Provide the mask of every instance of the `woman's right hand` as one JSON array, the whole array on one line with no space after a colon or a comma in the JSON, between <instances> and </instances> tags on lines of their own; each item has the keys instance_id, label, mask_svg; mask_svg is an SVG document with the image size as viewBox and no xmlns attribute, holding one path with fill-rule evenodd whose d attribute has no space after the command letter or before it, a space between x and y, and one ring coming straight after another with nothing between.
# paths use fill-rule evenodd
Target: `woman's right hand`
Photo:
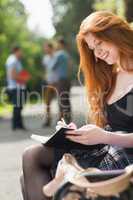
<instances>
[{"instance_id":1,"label":"woman's right hand","mask_svg":"<svg viewBox=\"0 0 133 200\"><path fill-rule=\"evenodd\" d=\"M66 126L69 128L75 129L73 130L77 129L77 125L73 122L70 123Z\"/></svg>"},{"instance_id":2,"label":"woman's right hand","mask_svg":"<svg viewBox=\"0 0 133 200\"><path fill-rule=\"evenodd\" d=\"M64 123L64 121L60 121L62 120L58 121L56 126L56 130L57 132L60 128L64 127L66 128L75 129L73 130L77 129L77 125L73 122L72 122L68 124Z\"/></svg>"}]
</instances>

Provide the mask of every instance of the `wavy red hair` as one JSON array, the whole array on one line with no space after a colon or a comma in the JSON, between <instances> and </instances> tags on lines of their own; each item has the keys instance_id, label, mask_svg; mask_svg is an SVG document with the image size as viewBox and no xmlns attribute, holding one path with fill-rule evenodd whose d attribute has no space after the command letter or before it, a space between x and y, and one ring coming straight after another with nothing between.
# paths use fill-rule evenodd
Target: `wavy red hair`
<instances>
[{"instance_id":1,"label":"wavy red hair","mask_svg":"<svg viewBox=\"0 0 133 200\"><path fill-rule=\"evenodd\" d=\"M94 34L98 38L105 41L111 42L117 46L120 54L120 63L122 68L127 71L133 71L133 69L129 69L125 63L127 59L133 56L133 31L127 22L122 19L116 15L110 12L104 11L99 11L93 13L84 19L81 24L79 32L77 35L77 44L80 56L80 63L78 76L81 70L84 76L85 84L87 91L88 98L90 106L90 118L91 122L103 128L106 124L105 107L107 100L112 93L115 83L117 70L117 66L115 65L110 66L105 62L99 59L96 61L93 51L89 49L87 44L85 41L84 36L89 32Z\"/></svg>"}]
</instances>

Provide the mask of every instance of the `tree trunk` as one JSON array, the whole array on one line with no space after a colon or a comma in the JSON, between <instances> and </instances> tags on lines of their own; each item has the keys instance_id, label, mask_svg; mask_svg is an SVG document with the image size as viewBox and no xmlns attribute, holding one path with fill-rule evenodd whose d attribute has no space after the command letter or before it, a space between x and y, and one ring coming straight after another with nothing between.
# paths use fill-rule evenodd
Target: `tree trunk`
<instances>
[{"instance_id":1,"label":"tree trunk","mask_svg":"<svg viewBox=\"0 0 133 200\"><path fill-rule=\"evenodd\" d=\"M128 22L133 22L133 0L124 0L125 6L125 15Z\"/></svg>"}]
</instances>

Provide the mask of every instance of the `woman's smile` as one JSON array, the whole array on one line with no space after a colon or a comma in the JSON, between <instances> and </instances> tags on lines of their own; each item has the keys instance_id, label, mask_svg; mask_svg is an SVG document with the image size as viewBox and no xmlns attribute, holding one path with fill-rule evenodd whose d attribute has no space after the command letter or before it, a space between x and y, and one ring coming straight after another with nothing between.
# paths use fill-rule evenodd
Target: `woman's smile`
<instances>
[{"instance_id":1,"label":"woman's smile","mask_svg":"<svg viewBox=\"0 0 133 200\"><path fill-rule=\"evenodd\" d=\"M107 52L104 52L102 56L99 57L103 60L106 60L109 54L110 53L106 51Z\"/></svg>"}]
</instances>

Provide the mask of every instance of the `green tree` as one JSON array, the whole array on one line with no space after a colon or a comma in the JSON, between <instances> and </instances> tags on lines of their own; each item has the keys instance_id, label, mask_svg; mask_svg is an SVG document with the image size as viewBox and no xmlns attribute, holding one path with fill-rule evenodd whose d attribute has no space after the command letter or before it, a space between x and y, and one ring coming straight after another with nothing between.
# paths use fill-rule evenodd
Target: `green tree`
<instances>
[{"instance_id":1,"label":"green tree","mask_svg":"<svg viewBox=\"0 0 133 200\"><path fill-rule=\"evenodd\" d=\"M5 78L5 70L4 66L6 58L10 51L11 46L16 43L18 43L26 37L28 32L24 23L26 19L26 15L24 12L24 8L22 4L19 1L15 0L1 0L0 3L0 25L1 23L0 30L0 79L2 83Z\"/></svg>"},{"instance_id":2,"label":"green tree","mask_svg":"<svg viewBox=\"0 0 133 200\"><path fill-rule=\"evenodd\" d=\"M94 3L94 9L97 10L107 10L112 12L122 17L124 17L124 15L125 9L123 0L95 0Z\"/></svg>"},{"instance_id":3,"label":"green tree","mask_svg":"<svg viewBox=\"0 0 133 200\"><path fill-rule=\"evenodd\" d=\"M125 6L125 15L128 22L133 22L133 1L131 0L124 0Z\"/></svg>"},{"instance_id":4,"label":"green tree","mask_svg":"<svg viewBox=\"0 0 133 200\"><path fill-rule=\"evenodd\" d=\"M28 69L31 73L32 74L32 78L30 82L29 83L29 87L30 89L34 89L38 88L41 82L42 76L42 70L43 70L41 66L42 48L42 43L44 39L45 38L39 38L32 33L27 29L26 23L27 17L23 4L18 0L0 0L0 25L1 23L0 30L0 84L1 86L5 86L6 73L5 66L5 62L8 56L13 45L18 44L21 46L24 52L23 63L24 67Z\"/></svg>"}]
</instances>

